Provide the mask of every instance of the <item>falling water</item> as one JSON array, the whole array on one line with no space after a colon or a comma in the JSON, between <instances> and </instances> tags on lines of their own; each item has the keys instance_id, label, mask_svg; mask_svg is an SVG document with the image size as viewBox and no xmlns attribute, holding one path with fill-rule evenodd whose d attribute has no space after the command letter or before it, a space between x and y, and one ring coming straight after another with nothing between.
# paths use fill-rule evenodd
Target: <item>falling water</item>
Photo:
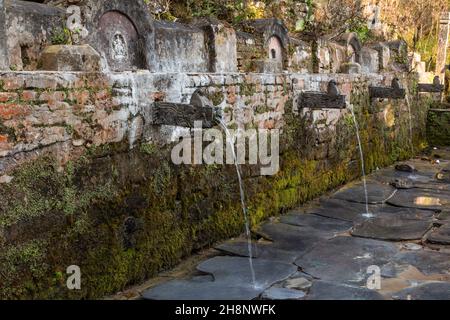
<instances>
[{"instance_id":1,"label":"falling water","mask_svg":"<svg viewBox=\"0 0 450 320\"><path fill-rule=\"evenodd\" d=\"M349 108L350 108L354 123L358 144L360 154L361 162L362 176L364 188L365 195L366 211L363 215L363 217L367 218L371 218L375 215L369 212L369 203L367 186L366 173L365 166L364 157L360 135L358 122L355 114L354 109L352 104L349 104Z\"/></svg>"},{"instance_id":2,"label":"falling water","mask_svg":"<svg viewBox=\"0 0 450 320\"><path fill-rule=\"evenodd\" d=\"M409 136L410 134L409 140L410 144L411 152L414 153L413 140L413 131L412 118L411 107L410 98L410 94L408 86L405 86L406 96L406 103L408 108L409 120Z\"/></svg>"},{"instance_id":3,"label":"falling water","mask_svg":"<svg viewBox=\"0 0 450 320\"><path fill-rule=\"evenodd\" d=\"M252 244L250 227L248 214L245 201L245 195L241 173L240 167L238 161L234 148L233 140L230 132L228 128L222 119L218 118L218 122L219 121L226 134L226 138L227 142L231 148L234 162L236 167L237 174L239 183L240 191L241 204L244 216L245 222L245 229L247 240L248 248L249 262L253 286L256 287L256 280L255 273L253 265L253 261Z\"/></svg>"}]
</instances>

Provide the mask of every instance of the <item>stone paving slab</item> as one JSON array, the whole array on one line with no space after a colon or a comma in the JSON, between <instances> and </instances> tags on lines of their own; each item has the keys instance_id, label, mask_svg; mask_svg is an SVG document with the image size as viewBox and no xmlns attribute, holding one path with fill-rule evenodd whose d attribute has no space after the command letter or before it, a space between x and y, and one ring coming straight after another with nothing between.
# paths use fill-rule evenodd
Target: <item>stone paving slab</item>
<instances>
[{"instance_id":1,"label":"stone paving slab","mask_svg":"<svg viewBox=\"0 0 450 320\"><path fill-rule=\"evenodd\" d=\"M275 247L283 250L295 252L299 256L307 251L321 241L329 239L336 235L332 232L327 232L316 229L315 228L295 226L282 223L271 223L273 222L262 225L257 231L258 234L273 241L274 248Z\"/></svg>"},{"instance_id":2,"label":"stone paving slab","mask_svg":"<svg viewBox=\"0 0 450 320\"><path fill-rule=\"evenodd\" d=\"M446 245L450 245L450 223L440 227L428 235L427 240L428 241L432 243L434 243Z\"/></svg>"},{"instance_id":3,"label":"stone paving slab","mask_svg":"<svg viewBox=\"0 0 450 320\"><path fill-rule=\"evenodd\" d=\"M278 288L272 287L264 292L262 296L262 299L269 300L299 300L303 299L306 295L305 292L298 290L283 288Z\"/></svg>"},{"instance_id":4,"label":"stone paving slab","mask_svg":"<svg viewBox=\"0 0 450 320\"><path fill-rule=\"evenodd\" d=\"M364 222L356 224L351 235L359 237L383 240L396 241L417 240L421 239L432 226L431 221L411 220L403 219L397 216L382 216L369 219Z\"/></svg>"},{"instance_id":5,"label":"stone paving slab","mask_svg":"<svg viewBox=\"0 0 450 320\"><path fill-rule=\"evenodd\" d=\"M312 286L307 296L306 300L386 300L383 296L376 291L361 287L333 282L327 281L315 281Z\"/></svg>"},{"instance_id":6,"label":"stone paving slab","mask_svg":"<svg viewBox=\"0 0 450 320\"><path fill-rule=\"evenodd\" d=\"M446 166L447 162L436 163L415 159L404 163L415 166L416 172L403 172L390 168L380 170L368 178L369 208L370 216L366 215L365 195L361 183L343 188L330 197L321 199L319 207L313 207L308 210L295 210L275 221L265 223L254 232L269 241L252 242L253 262L257 286L252 285L248 247L248 243L241 238L220 244L216 248L228 256L220 256L204 261L196 269L204 275L185 280L174 280L148 290L142 296L147 299L165 299L184 300L189 299L228 300L275 299L290 300L369 300L394 299L450 299L450 270L450 185L436 180L436 174ZM366 288L369 266L380 266L383 281L388 287L379 292ZM398 189L389 184L396 180Z\"/></svg>"},{"instance_id":7,"label":"stone paving slab","mask_svg":"<svg viewBox=\"0 0 450 320\"><path fill-rule=\"evenodd\" d=\"M448 220L450 224L450 210L445 210L447 211L442 211L438 214L437 219L441 220L442 221L446 221Z\"/></svg>"},{"instance_id":8,"label":"stone paving slab","mask_svg":"<svg viewBox=\"0 0 450 320\"><path fill-rule=\"evenodd\" d=\"M405 266L408 265L412 265L425 275L450 274L450 254L446 253L429 250L423 250L421 251L415 251L401 252L392 258L392 262L396 263L396 264Z\"/></svg>"},{"instance_id":9,"label":"stone paving slab","mask_svg":"<svg viewBox=\"0 0 450 320\"><path fill-rule=\"evenodd\" d=\"M308 214L287 214L289 215L282 216L280 220L282 223L291 225L307 227L311 227L320 230L328 232L340 233L348 231L352 228L352 223L346 221L324 217L316 215Z\"/></svg>"},{"instance_id":10,"label":"stone paving slab","mask_svg":"<svg viewBox=\"0 0 450 320\"><path fill-rule=\"evenodd\" d=\"M286 251L276 247L270 244L266 244L252 243L252 257L256 259L261 259L277 261L289 263L293 263L299 255L294 252L290 251ZM230 240L215 247L216 249L228 254L238 256L245 257L249 257L248 242L241 240Z\"/></svg>"},{"instance_id":11,"label":"stone paving slab","mask_svg":"<svg viewBox=\"0 0 450 320\"><path fill-rule=\"evenodd\" d=\"M388 184L381 183L373 180L371 181L367 181L367 186L368 200L370 204L381 204L385 203L387 199L389 199L396 190L396 189ZM365 190L362 183L357 185L345 188L339 191L333 195L333 198L344 200L351 202L364 203L365 205L366 201Z\"/></svg>"},{"instance_id":12,"label":"stone paving slab","mask_svg":"<svg viewBox=\"0 0 450 320\"><path fill-rule=\"evenodd\" d=\"M198 265L197 269L202 272L212 274L216 282L233 283L237 285L244 286L251 285L252 281L251 271L248 258L220 256L205 261ZM286 279L297 271L297 268L292 264L261 259L254 259L253 264L256 280L256 284L258 288L266 289L275 283Z\"/></svg>"},{"instance_id":13,"label":"stone paving slab","mask_svg":"<svg viewBox=\"0 0 450 320\"><path fill-rule=\"evenodd\" d=\"M367 267L374 265L381 266L389 262L398 252L398 248L392 243L368 239L349 237L336 237L336 238L326 241L320 243L307 253L296 260L295 264L300 267L302 271L320 280L344 282L358 284L364 282L367 277Z\"/></svg>"},{"instance_id":14,"label":"stone paving slab","mask_svg":"<svg viewBox=\"0 0 450 320\"><path fill-rule=\"evenodd\" d=\"M389 204L400 207L405 207L422 209L431 210L437 210L450 209L450 193L442 191L436 190L410 189L412 190L400 190L390 199L388 201Z\"/></svg>"},{"instance_id":15,"label":"stone paving slab","mask_svg":"<svg viewBox=\"0 0 450 320\"><path fill-rule=\"evenodd\" d=\"M143 294L143 299L157 300L251 300L256 298L262 294L265 290L275 283L286 279L297 271L297 268L292 264L271 261L260 259L253 260L253 264L256 277L256 285L253 287L249 261L247 258L219 256L205 261L200 264L197 269L202 272L213 275L215 281L199 281L194 279L188 280L173 280L145 291Z\"/></svg>"},{"instance_id":16,"label":"stone paving slab","mask_svg":"<svg viewBox=\"0 0 450 320\"><path fill-rule=\"evenodd\" d=\"M392 296L394 300L450 300L450 282L430 282L428 283L423 283L411 288L408 288L396 293Z\"/></svg>"},{"instance_id":17,"label":"stone paving slab","mask_svg":"<svg viewBox=\"0 0 450 320\"><path fill-rule=\"evenodd\" d=\"M365 214L366 208L365 204L355 203L349 203L348 201L335 199L329 198L331 199L325 199L321 201L321 207L311 210L315 215L319 215L325 217L352 222L362 222L368 219ZM427 210L423 210L412 208L397 207L386 204L387 205L369 205L369 211L376 216L387 215L391 215L400 216L405 219L431 220L435 214Z\"/></svg>"},{"instance_id":18,"label":"stone paving slab","mask_svg":"<svg viewBox=\"0 0 450 320\"><path fill-rule=\"evenodd\" d=\"M234 283L228 284L221 282L198 282L186 280L174 280L158 286L144 292L142 296L144 299L151 300L252 300L261 294L261 290L248 286L236 286Z\"/></svg>"}]
</instances>

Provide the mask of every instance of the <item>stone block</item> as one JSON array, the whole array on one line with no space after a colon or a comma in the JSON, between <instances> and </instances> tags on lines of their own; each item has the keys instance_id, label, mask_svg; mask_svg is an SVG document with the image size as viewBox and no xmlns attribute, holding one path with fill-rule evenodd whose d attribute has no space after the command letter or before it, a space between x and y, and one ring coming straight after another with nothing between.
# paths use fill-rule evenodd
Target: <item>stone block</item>
<instances>
[{"instance_id":1,"label":"stone block","mask_svg":"<svg viewBox=\"0 0 450 320\"><path fill-rule=\"evenodd\" d=\"M210 57L209 66L211 72L221 73L226 72L237 72L238 67L237 64L237 37L234 29L217 20L210 18L203 18L195 22L192 24L202 29L206 33L208 46L210 51L209 54Z\"/></svg>"},{"instance_id":2,"label":"stone block","mask_svg":"<svg viewBox=\"0 0 450 320\"><path fill-rule=\"evenodd\" d=\"M360 74L362 71L361 65L357 63L346 63L341 65L341 72L347 74Z\"/></svg>"},{"instance_id":3,"label":"stone block","mask_svg":"<svg viewBox=\"0 0 450 320\"><path fill-rule=\"evenodd\" d=\"M45 49L41 56L41 70L58 71L74 71L95 72L100 70L100 55L89 45L74 46L64 45L58 45L54 46L50 46Z\"/></svg>"},{"instance_id":4,"label":"stone block","mask_svg":"<svg viewBox=\"0 0 450 320\"><path fill-rule=\"evenodd\" d=\"M18 71L33 71L38 69L40 54L45 47L53 43L63 43L69 40L63 29L65 21L65 10L33 1L4 1L5 5L6 16L5 20L7 40L7 46L9 65L10 68Z\"/></svg>"},{"instance_id":5,"label":"stone block","mask_svg":"<svg viewBox=\"0 0 450 320\"><path fill-rule=\"evenodd\" d=\"M372 48L378 52L379 64L379 70L387 70L389 66L390 60L390 51L389 47L382 43L376 43Z\"/></svg>"},{"instance_id":6,"label":"stone block","mask_svg":"<svg viewBox=\"0 0 450 320\"><path fill-rule=\"evenodd\" d=\"M257 67L257 72L262 73L281 73L283 70L282 62L273 60L259 60L254 62Z\"/></svg>"},{"instance_id":7,"label":"stone block","mask_svg":"<svg viewBox=\"0 0 450 320\"><path fill-rule=\"evenodd\" d=\"M377 73L379 70L379 56L377 51L373 49L364 47L361 52L361 68L363 73Z\"/></svg>"},{"instance_id":8,"label":"stone block","mask_svg":"<svg viewBox=\"0 0 450 320\"><path fill-rule=\"evenodd\" d=\"M312 53L311 46L305 42L294 39L291 39L291 44L294 48L293 52L289 58L289 71L293 72L306 73L313 73Z\"/></svg>"}]
</instances>

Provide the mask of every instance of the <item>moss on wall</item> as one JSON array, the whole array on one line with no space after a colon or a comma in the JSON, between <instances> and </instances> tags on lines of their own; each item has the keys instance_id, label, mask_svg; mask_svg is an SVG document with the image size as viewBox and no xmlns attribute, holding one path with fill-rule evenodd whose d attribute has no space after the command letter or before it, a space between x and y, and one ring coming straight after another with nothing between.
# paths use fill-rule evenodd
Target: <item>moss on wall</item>
<instances>
[{"instance_id":1,"label":"moss on wall","mask_svg":"<svg viewBox=\"0 0 450 320\"><path fill-rule=\"evenodd\" d=\"M155 275L160 271L174 266L184 257L199 249L207 247L218 241L241 234L244 228L244 220L240 206L238 182L234 166L174 166L170 160L170 146L165 147L144 143L130 151L126 144L118 143L89 149L79 160L70 163L61 170L54 159L44 157L22 166L13 173L14 179L10 184L0 184L0 299L21 298L97 298L123 289ZM281 139L280 171L273 177L260 177L254 174L258 171L258 166L243 166L243 172L250 216L253 226L270 216L277 215L360 176L360 169L353 121L349 114L340 117L336 125L328 128L329 132L318 132L311 115L296 115L293 111L293 101L289 99L285 106L285 125ZM409 118L402 101L371 102L368 96L366 82L353 87L351 98L361 130L366 167L372 170L409 157L424 145L424 113L427 109L425 101L416 99L412 102L413 136L410 137ZM65 288L66 268L71 265L80 265L82 274L82 291L70 291ZM388 106L395 115L395 122L391 127L383 120ZM324 134L330 137L325 143L317 143Z\"/></svg>"},{"instance_id":2,"label":"moss on wall","mask_svg":"<svg viewBox=\"0 0 450 320\"><path fill-rule=\"evenodd\" d=\"M427 134L428 140L430 145L435 146L450 146L450 109L431 109L428 114L427 129Z\"/></svg>"}]
</instances>

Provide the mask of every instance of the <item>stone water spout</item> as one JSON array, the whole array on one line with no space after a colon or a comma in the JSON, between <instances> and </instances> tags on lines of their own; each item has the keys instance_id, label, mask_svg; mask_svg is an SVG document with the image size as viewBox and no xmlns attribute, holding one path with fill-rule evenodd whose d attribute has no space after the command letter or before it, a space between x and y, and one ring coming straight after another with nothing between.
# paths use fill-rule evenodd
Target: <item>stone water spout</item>
<instances>
[{"instance_id":1,"label":"stone water spout","mask_svg":"<svg viewBox=\"0 0 450 320\"><path fill-rule=\"evenodd\" d=\"M299 102L299 108L307 108L316 109L321 108L338 109L342 109L346 108L346 99L345 95L341 95L337 84L333 79L328 84L327 93L309 92L305 92L300 95Z\"/></svg>"},{"instance_id":2,"label":"stone water spout","mask_svg":"<svg viewBox=\"0 0 450 320\"><path fill-rule=\"evenodd\" d=\"M400 84L400 80L398 78L394 78L392 81L391 87L383 87L369 86L369 90L370 96L371 98L392 99L405 99L406 94L406 90L402 88Z\"/></svg>"},{"instance_id":3,"label":"stone water spout","mask_svg":"<svg viewBox=\"0 0 450 320\"><path fill-rule=\"evenodd\" d=\"M431 84L419 83L417 88L418 90L418 92L431 93L440 93L444 91L444 85L442 85L439 77L437 76L435 76L432 83Z\"/></svg>"},{"instance_id":4,"label":"stone water spout","mask_svg":"<svg viewBox=\"0 0 450 320\"><path fill-rule=\"evenodd\" d=\"M211 128L219 123L220 115L218 109L214 107L213 103L198 89L192 96L189 104L166 102L154 102L151 109L151 122L155 125L167 125L185 127L191 128L194 127L194 122L201 121L203 128Z\"/></svg>"}]
</instances>

